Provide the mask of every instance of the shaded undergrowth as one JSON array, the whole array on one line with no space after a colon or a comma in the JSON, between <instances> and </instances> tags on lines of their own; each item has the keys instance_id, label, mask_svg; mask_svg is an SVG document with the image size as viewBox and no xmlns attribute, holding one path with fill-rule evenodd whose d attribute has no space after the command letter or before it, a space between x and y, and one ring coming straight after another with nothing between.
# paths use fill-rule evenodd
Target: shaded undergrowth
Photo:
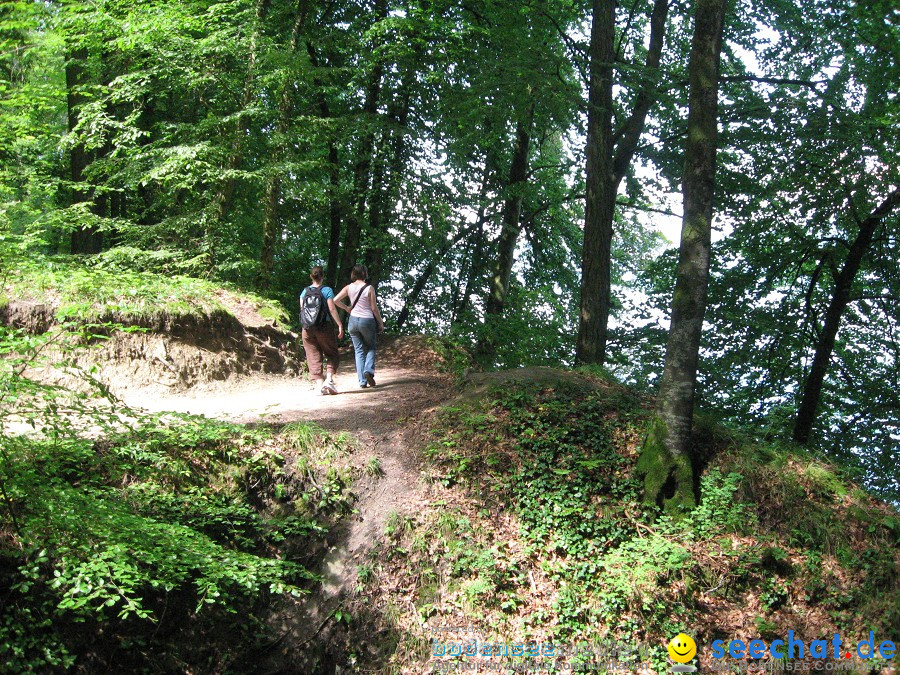
<instances>
[{"instance_id":1,"label":"shaded undergrowth","mask_svg":"<svg viewBox=\"0 0 900 675\"><path fill-rule=\"evenodd\" d=\"M244 670L274 639L266 620L271 597L281 594L305 594L315 581L313 570L333 528L352 510L353 444L348 436L329 434L311 424L293 424L281 429L237 426L180 414L152 415L125 408L84 372L85 387L79 392L29 379L28 373L43 362L51 336L32 336L0 327L0 395L2 402L0 452L0 670L15 672L59 670L157 672Z\"/></svg>"}]
</instances>

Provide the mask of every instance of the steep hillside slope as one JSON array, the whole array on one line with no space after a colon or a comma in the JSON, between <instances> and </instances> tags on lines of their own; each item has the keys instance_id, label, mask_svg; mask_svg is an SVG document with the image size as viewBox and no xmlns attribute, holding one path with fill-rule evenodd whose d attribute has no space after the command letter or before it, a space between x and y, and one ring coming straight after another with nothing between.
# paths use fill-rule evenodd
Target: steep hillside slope
<instances>
[{"instance_id":1,"label":"steep hillside slope","mask_svg":"<svg viewBox=\"0 0 900 675\"><path fill-rule=\"evenodd\" d=\"M423 470L431 494L427 507L412 516L399 515L390 522L379 548L361 568L356 608L367 620L354 639L381 628L398 643L382 662L402 672L567 672L571 669L665 673L672 665L664 646L681 631L696 640L700 672L739 668L841 668L845 672L893 672L894 658L862 658L854 652L859 640L897 641L900 622L900 519L894 509L867 496L835 466L805 454L752 443L700 417L694 449L703 463L701 505L683 521L673 521L641 503L639 483L632 477L650 402L609 381L543 368L469 377L459 398L436 416ZM755 638L767 645L789 636L806 641L805 659L749 658L745 648ZM837 633L843 641L839 660L811 652L812 640L832 640ZM726 653L732 640L743 641L740 659ZM724 657L712 647L717 639L726 651Z\"/></svg>"}]
</instances>

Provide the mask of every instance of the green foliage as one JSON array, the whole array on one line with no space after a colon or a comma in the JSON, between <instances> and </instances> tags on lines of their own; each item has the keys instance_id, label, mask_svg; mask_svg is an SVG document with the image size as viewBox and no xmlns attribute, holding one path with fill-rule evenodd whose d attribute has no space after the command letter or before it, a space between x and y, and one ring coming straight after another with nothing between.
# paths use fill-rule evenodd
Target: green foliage
<instances>
[{"instance_id":1,"label":"green foliage","mask_svg":"<svg viewBox=\"0 0 900 675\"><path fill-rule=\"evenodd\" d=\"M427 345L436 352L440 358L439 367L457 377L461 377L473 364L473 359L471 354L461 341L448 337L427 337Z\"/></svg>"},{"instance_id":2,"label":"green foliage","mask_svg":"<svg viewBox=\"0 0 900 675\"><path fill-rule=\"evenodd\" d=\"M692 564L692 546L730 532L745 532L753 524L746 507L734 498L742 477L713 469L703 476L701 504L677 521L644 509L640 501L640 484L634 477L634 462L625 443L640 437L645 413L637 405L638 399L610 389L590 392L562 387L531 392L518 388L492 391L487 399L445 411L441 429L429 452L442 468L445 482L469 484L486 499L514 505L526 554L548 561L543 570L560 588L553 606L554 630L559 637L589 636L596 621L622 626L624 616L633 616L644 631L673 631L677 620L688 620L687 604L673 616L671 603L660 596L660 587L684 581ZM504 559L502 545L476 544L455 521L447 523L451 538L447 549L453 576L466 579L461 589L471 606L516 610L503 599L528 583ZM459 537L467 555L454 554L454 537Z\"/></svg>"},{"instance_id":3,"label":"green foliage","mask_svg":"<svg viewBox=\"0 0 900 675\"><path fill-rule=\"evenodd\" d=\"M367 462L365 468L366 474L373 477L378 477L384 475L384 471L380 459L374 455Z\"/></svg>"},{"instance_id":4,"label":"green foliage","mask_svg":"<svg viewBox=\"0 0 900 675\"><path fill-rule=\"evenodd\" d=\"M88 634L115 624L127 633L143 623L164 621L171 598L179 598L172 620L186 620L180 612L203 614L207 606L234 613L272 594L303 592L301 586L313 577L298 559L278 554L278 547L294 537L323 538L334 515L346 512L350 472L322 461L346 451L347 439L319 436L324 456L309 458L303 476L288 477L281 442L267 433L189 416L140 414L97 398L95 390L80 394L27 379L24 374L41 363L54 336L30 336L0 327L0 393L3 399L0 481L2 489L3 581L11 590L0 626L3 662L15 671L67 666L82 647L65 626L78 622ZM264 515L256 504L267 500L283 505ZM315 505L312 515L296 506Z\"/></svg>"},{"instance_id":5,"label":"green foliage","mask_svg":"<svg viewBox=\"0 0 900 675\"><path fill-rule=\"evenodd\" d=\"M10 263L15 269L5 280L9 295L18 299L45 302L51 298L56 307L58 320L88 322L112 318L117 321L143 323L158 317L208 314L225 310L219 299L223 287L208 281L166 272L165 268L157 271L143 271L141 265L131 266L134 260L130 253L120 255L121 247L84 261L70 256L52 256L11 254ZM250 294L240 294L256 306L261 316L278 320L285 325L289 322L283 308L275 302ZM166 256L151 254L161 259Z\"/></svg>"}]
</instances>

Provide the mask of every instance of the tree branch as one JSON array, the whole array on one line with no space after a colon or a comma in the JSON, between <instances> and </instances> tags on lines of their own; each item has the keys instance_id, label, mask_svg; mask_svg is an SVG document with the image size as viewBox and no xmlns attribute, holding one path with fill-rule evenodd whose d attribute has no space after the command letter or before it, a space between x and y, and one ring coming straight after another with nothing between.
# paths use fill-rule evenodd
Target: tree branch
<instances>
[{"instance_id":1,"label":"tree branch","mask_svg":"<svg viewBox=\"0 0 900 675\"><path fill-rule=\"evenodd\" d=\"M646 73L635 101L633 111L622 127L613 137L613 143L616 148L613 163L613 173L617 183L621 180L631 162L644 127L647 114L657 99L656 82L664 44L665 30L668 11L668 0L655 0L650 21L651 27L649 48L646 63Z\"/></svg>"}]
</instances>

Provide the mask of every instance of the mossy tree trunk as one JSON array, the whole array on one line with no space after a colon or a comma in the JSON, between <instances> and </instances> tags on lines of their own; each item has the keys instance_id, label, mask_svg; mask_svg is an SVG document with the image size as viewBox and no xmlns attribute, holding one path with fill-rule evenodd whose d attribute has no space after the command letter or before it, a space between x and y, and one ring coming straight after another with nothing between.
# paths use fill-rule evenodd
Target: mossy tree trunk
<instances>
[{"instance_id":1,"label":"mossy tree trunk","mask_svg":"<svg viewBox=\"0 0 900 675\"><path fill-rule=\"evenodd\" d=\"M655 416L644 444L638 464L638 473L644 477L645 501L659 503L669 512L677 512L692 508L696 504L697 488L690 446L694 393L701 333L707 298L717 135L717 104L719 65L726 0L697 0L694 31L689 67L690 80L688 130L682 190L684 207L680 253L664 369Z\"/></svg>"}]
</instances>

